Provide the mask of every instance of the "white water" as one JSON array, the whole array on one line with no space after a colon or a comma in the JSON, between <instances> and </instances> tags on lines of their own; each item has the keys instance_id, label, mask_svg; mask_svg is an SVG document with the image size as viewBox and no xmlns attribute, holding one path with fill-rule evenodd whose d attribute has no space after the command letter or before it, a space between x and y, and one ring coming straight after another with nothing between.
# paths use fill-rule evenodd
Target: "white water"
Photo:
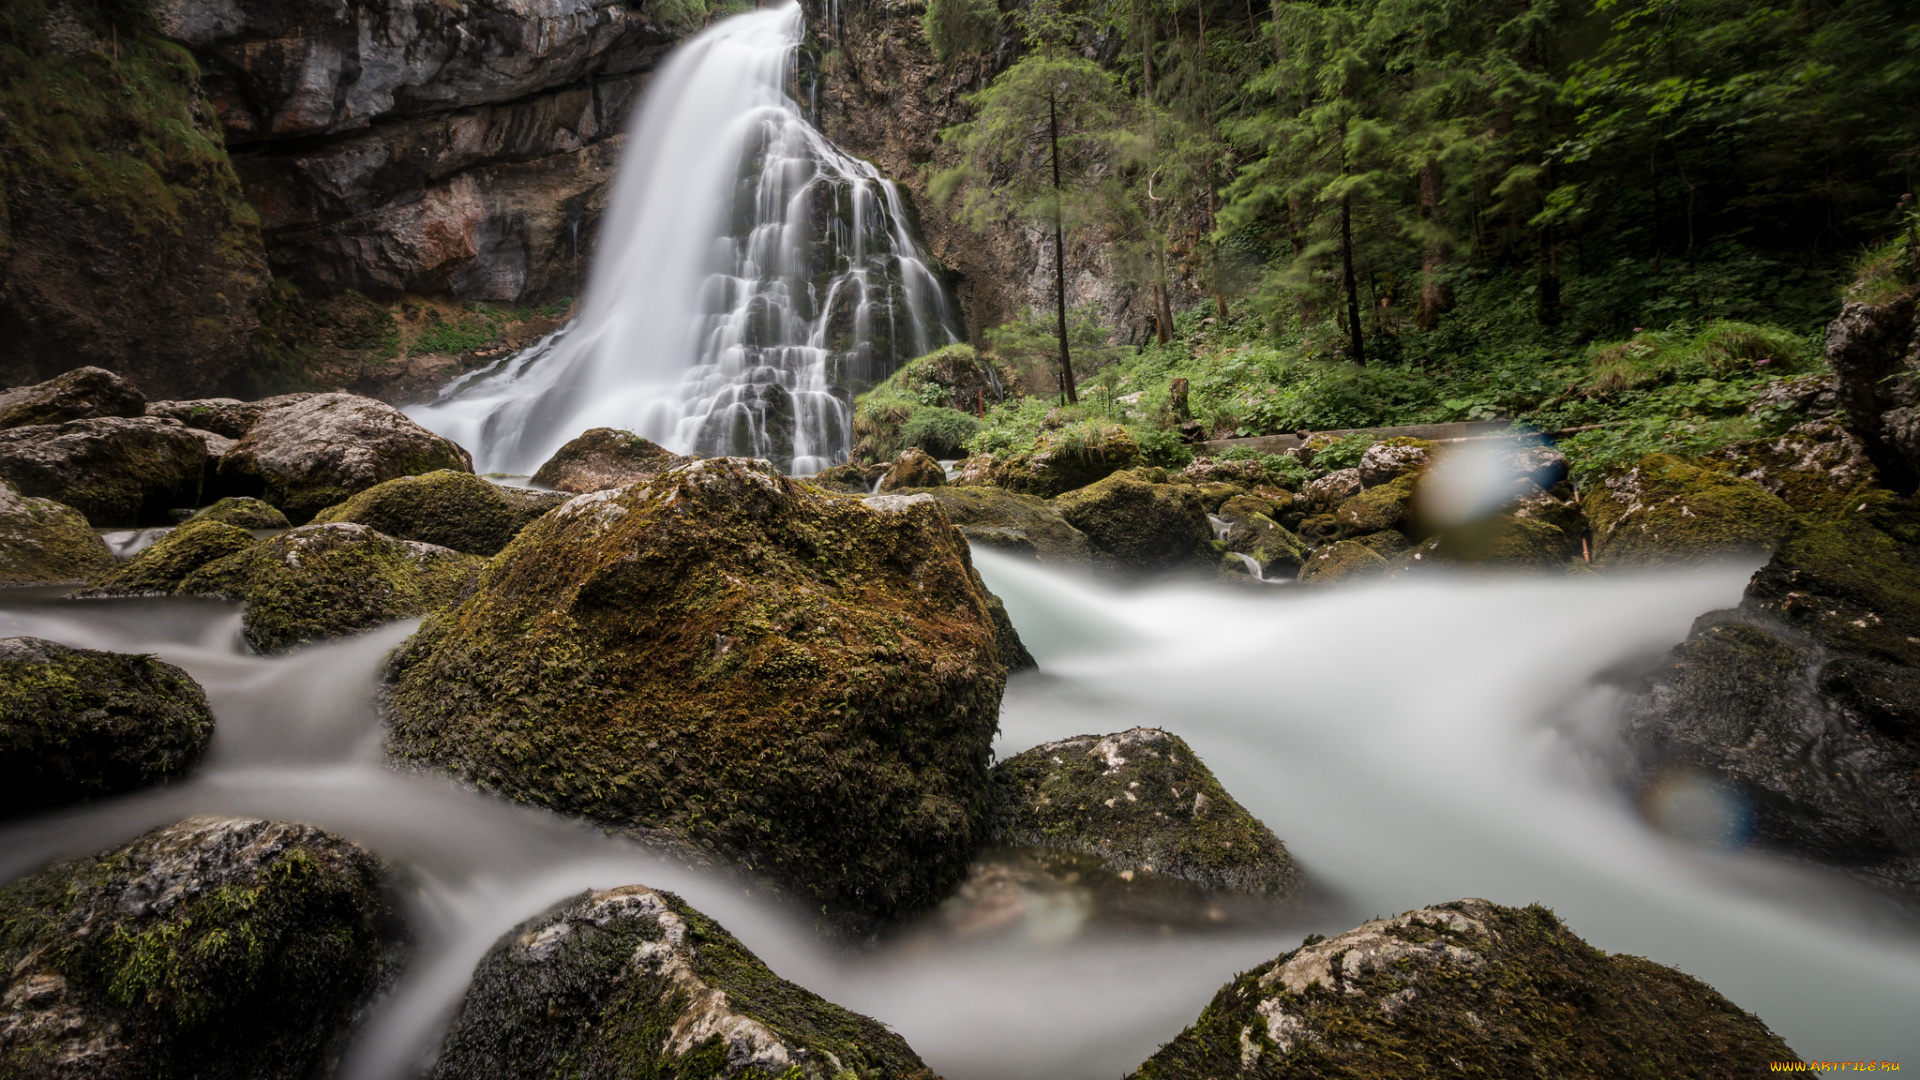
<instances>
[{"instance_id":1,"label":"white water","mask_svg":"<svg viewBox=\"0 0 1920 1080\"><path fill-rule=\"evenodd\" d=\"M784 470L808 474L844 458L850 444L850 391L883 377L903 361L954 339L944 293L911 234L899 190L868 164L841 153L806 120L787 88L802 27L800 8L792 3L723 20L678 49L655 77L633 122L578 320L529 350L454 383L434 402L407 410L415 420L472 450L478 472L531 473L563 443L595 425L629 429L683 454L761 456Z\"/></svg>"},{"instance_id":2,"label":"white water","mask_svg":"<svg viewBox=\"0 0 1920 1080\"><path fill-rule=\"evenodd\" d=\"M740 882L690 872L581 824L382 767L372 696L378 665L410 625L274 659L245 654L234 607L209 601L35 601L33 593L0 593L0 635L30 633L78 646L154 652L185 667L207 687L219 723L212 758L190 783L13 825L0 833L0 877L11 878L56 858L102 849L195 812L249 813L310 821L367 845L406 869L415 885L409 913L421 944L402 981L357 1041L345 1074L353 1080L400 1080L429 1055L478 958L505 930L576 891L638 882L678 890L737 934L783 975L898 1028L936 1071L954 1080L1119 1076L1180 1030L1231 975L1292 947L1305 932L1336 933L1370 916L1475 894L1508 904L1546 903L1596 946L1645 955L1704 979L1775 1027L1803 1056L1920 1061L1920 934L1910 921L1843 880L1761 855L1691 847L1649 830L1599 776L1593 752L1608 745L1609 701L1594 673L1678 641L1695 615L1736 600L1746 572L1602 580L1442 579L1353 589L1242 591L1194 587L1118 592L981 549L975 558L1044 667L1009 686L998 751L1146 722L1186 737L1239 799L1273 827L1335 900L1264 933L1128 935L1092 924L1075 934L915 935L854 958L819 945L788 912L746 897Z\"/></svg>"}]
</instances>

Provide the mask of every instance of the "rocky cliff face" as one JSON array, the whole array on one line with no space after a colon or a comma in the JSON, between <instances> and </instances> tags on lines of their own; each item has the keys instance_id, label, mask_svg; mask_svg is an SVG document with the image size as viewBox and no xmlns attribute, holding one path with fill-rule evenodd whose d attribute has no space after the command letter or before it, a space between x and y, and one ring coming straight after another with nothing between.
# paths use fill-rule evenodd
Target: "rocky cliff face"
<instances>
[{"instance_id":1,"label":"rocky cliff face","mask_svg":"<svg viewBox=\"0 0 1920 1080\"><path fill-rule=\"evenodd\" d=\"M913 196L923 243L947 270L963 315L967 339L977 341L981 331L1017 317L1029 308L1048 313L1053 305L1054 257L1050 234L1008 219L981 236L927 197L931 176L954 163L954 150L940 145L939 131L971 116L963 97L978 90L1015 58L1013 39L1005 36L989 57L935 59L920 26L921 6L854 0L804 0L811 46L817 56L816 123L846 151L868 159ZM1154 331L1151 285L1127 280L1100 236L1085 235L1067 244L1067 302L1070 307L1093 306L1122 341L1143 343ZM1177 310L1200 299L1189 283L1179 283L1172 299Z\"/></svg>"},{"instance_id":2,"label":"rocky cliff face","mask_svg":"<svg viewBox=\"0 0 1920 1080\"><path fill-rule=\"evenodd\" d=\"M459 5L422 0L165 0L157 15L164 32L196 53L248 200L258 209L267 255L275 273L328 292L351 288L378 296L414 292L502 302L549 298L577 291L602 201L600 189L611 176L630 106L646 76L679 37L697 24L697 8L651 0L477 0Z\"/></svg>"}]
</instances>

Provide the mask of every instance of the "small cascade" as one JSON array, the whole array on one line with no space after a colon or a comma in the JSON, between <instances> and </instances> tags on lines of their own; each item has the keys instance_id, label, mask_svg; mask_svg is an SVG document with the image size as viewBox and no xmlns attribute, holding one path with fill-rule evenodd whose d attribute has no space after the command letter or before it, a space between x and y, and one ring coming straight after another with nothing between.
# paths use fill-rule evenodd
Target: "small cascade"
<instances>
[{"instance_id":1,"label":"small cascade","mask_svg":"<svg viewBox=\"0 0 1920 1080\"><path fill-rule=\"evenodd\" d=\"M1255 580L1265 583L1264 571L1259 561L1247 554L1236 552L1229 552L1233 556L1241 561L1245 566L1249 575Z\"/></svg>"},{"instance_id":2,"label":"small cascade","mask_svg":"<svg viewBox=\"0 0 1920 1080\"><path fill-rule=\"evenodd\" d=\"M722 20L681 47L657 75L635 120L577 322L518 355L456 381L434 402L408 410L417 421L471 449L478 471L526 474L584 429L603 425L631 430L680 453L764 457L783 470L806 475L844 459L851 445L851 396L913 357L956 339L946 295L911 232L901 192L871 165L842 153L811 124L787 89L804 23L797 4Z\"/></svg>"},{"instance_id":3,"label":"small cascade","mask_svg":"<svg viewBox=\"0 0 1920 1080\"><path fill-rule=\"evenodd\" d=\"M1232 528L1232 523L1218 516L1209 514L1208 518L1213 534L1213 539L1225 541Z\"/></svg>"}]
</instances>

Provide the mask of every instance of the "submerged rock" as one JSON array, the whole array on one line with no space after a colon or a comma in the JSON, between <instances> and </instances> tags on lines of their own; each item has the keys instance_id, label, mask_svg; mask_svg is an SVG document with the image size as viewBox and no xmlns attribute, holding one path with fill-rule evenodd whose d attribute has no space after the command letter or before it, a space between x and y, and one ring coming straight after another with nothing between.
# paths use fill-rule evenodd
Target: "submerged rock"
<instances>
[{"instance_id":1,"label":"submerged rock","mask_svg":"<svg viewBox=\"0 0 1920 1080\"><path fill-rule=\"evenodd\" d=\"M0 430L0 475L25 496L52 499L79 510L95 528L122 527L166 523L168 510L199 505L208 456L203 438L176 423L148 417L126 418L108 417Z\"/></svg>"},{"instance_id":2,"label":"submerged rock","mask_svg":"<svg viewBox=\"0 0 1920 1080\"><path fill-rule=\"evenodd\" d=\"M1297 891L1299 872L1283 843L1227 793L1184 741L1159 729L1141 727L1105 736L1090 735L1042 744L994 766L991 842L1010 846L1058 848L1099 858L1107 871L1128 879L1156 876L1184 880L1204 888L1280 897Z\"/></svg>"},{"instance_id":3,"label":"submerged rock","mask_svg":"<svg viewBox=\"0 0 1920 1080\"><path fill-rule=\"evenodd\" d=\"M722 458L679 465L650 482L576 498L528 527L491 565L472 600L429 619L391 662L389 751L406 760L440 766L510 797L724 853L805 896L842 926L857 930L934 903L960 878L976 845L987 796L987 760L1005 677L987 601L976 584L965 543L930 496L885 495L863 500L822 496L757 460Z\"/></svg>"},{"instance_id":4,"label":"submerged rock","mask_svg":"<svg viewBox=\"0 0 1920 1080\"><path fill-rule=\"evenodd\" d=\"M247 550L259 541L246 529L213 518L195 518L169 532L128 559L97 577L92 586L79 594L85 597L168 595L179 591L190 576L206 565Z\"/></svg>"},{"instance_id":5,"label":"submerged rock","mask_svg":"<svg viewBox=\"0 0 1920 1080\"><path fill-rule=\"evenodd\" d=\"M609 428L591 429L565 444L534 473L533 482L568 494L580 494L601 491L652 478L669 469L693 460L671 452L631 432Z\"/></svg>"},{"instance_id":6,"label":"submerged rock","mask_svg":"<svg viewBox=\"0 0 1920 1080\"><path fill-rule=\"evenodd\" d=\"M1098 564L1113 570L1132 572L1212 569L1218 560L1207 512L1199 495L1191 486L1155 482L1142 474L1150 469L1115 474L1052 501L1060 516L1086 536Z\"/></svg>"},{"instance_id":7,"label":"submerged rock","mask_svg":"<svg viewBox=\"0 0 1920 1080\"><path fill-rule=\"evenodd\" d=\"M1031 556L1043 563L1081 568L1089 565L1093 555L1086 536L1067 522L1051 504L1037 497L985 486L941 486L927 491L969 541Z\"/></svg>"},{"instance_id":8,"label":"submerged rock","mask_svg":"<svg viewBox=\"0 0 1920 1080\"><path fill-rule=\"evenodd\" d=\"M1604 566L1644 566L1706 558L1761 554L1771 551L1792 527L1792 509L1765 488L1722 467L1663 454L1649 455L1627 470L1612 474L1586 492L1584 504L1592 529L1593 563Z\"/></svg>"},{"instance_id":9,"label":"submerged rock","mask_svg":"<svg viewBox=\"0 0 1920 1080\"><path fill-rule=\"evenodd\" d=\"M457 602L471 591L485 563L483 559L434 545L396 539L356 523L308 525L254 544L199 568L182 581L179 592L244 601L243 634L256 649L271 653L306 643L359 632L398 619L416 617Z\"/></svg>"},{"instance_id":10,"label":"submerged rock","mask_svg":"<svg viewBox=\"0 0 1920 1080\"><path fill-rule=\"evenodd\" d=\"M215 521L245 529L271 530L288 528L292 525L281 511L262 500L246 497L228 497L198 511L191 520Z\"/></svg>"},{"instance_id":11,"label":"submerged rock","mask_svg":"<svg viewBox=\"0 0 1920 1080\"><path fill-rule=\"evenodd\" d=\"M10 483L0 480L0 587L80 583L111 570L115 564L112 551L79 511L47 499L22 497Z\"/></svg>"},{"instance_id":12,"label":"submerged rock","mask_svg":"<svg viewBox=\"0 0 1920 1080\"><path fill-rule=\"evenodd\" d=\"M213 719L201 688L183 670L154 658L72 648L36 638L0 638L0 772L7 780L0 788L0 817L10 817L134 790L180 777L200 758L212 735Z\"/></svg>"},{"instance_id":13,"label":"submerged rock","mask_svg":"<svg viewBox=\"0 0 1920 1080\"><path fill-rule=\"evenodd\" d=\"M442 470L418 476L405 476L381 483L315 515L314 523L343 522L361 523L391 537L433 544L474 555L491 556L502 550L523 527L568 499L564 494L498 486L470 473Z\"/></svg>"},{"instance_id":14,"label":"submerged rock","mask_svg":"<svg viewBox=\"0 0 1920 1080\"><path fill-rule=\"evenodd\" d=\"M1757 1019L1690 976L1637 957L1605 954L1582 941L1544 907L1508 908L1469 898L1372 921L1331 939L1318 939L1234 979L1219 991L1197 1020L1132 1074L1138 1080L1214 1080L1219 1077L1442 1076L1458 1074L1468 1062L1481 1075L1501 1077L1741 1077L1766 1073L1769 1063L1798 1060L1784 1042Z\"/></svg>"},{"instance_id":15,"label":"submerged rock","mask_svg":"<svg viewBox=\"0 0 1920 1080\"><path fill-rule=\"evenodd\" d=\"M31 425L59 424L71 420L101 417L134 417L144 415L146 399L139 389L118 374L99 367L80 367L38 384L12 388L0 393L0 429Z\"/></svg>"},{"instance_id":16,"label":"submerged rock","mask_svg":"<svg viewBox=\"0 0 1920 1080\"><path fill-rule=\"evenodd\" d=\"M124 1080L170 1075L267 1080L318 1075L338 1051L354 1015L397 968L404 933L391 904L389 876L377 860L361 849L309 826L256 820L201 817L153 831L112 852L61 864L0 889L0 963L8 974L0 1012L0 1074L23 1077L79 1077Z\"/></svg>"},{"instance_id":17,"label":"submerged rock","mask_svg":"<svg viewBox=\"0 0 1920 1080\"><path fill-rule=\"evenodd\" d=\"M910 447L900 453L880 481L877 490L883 492L908 489L940 487L946 485L946 473L937 460L923 450L916 447Z\"/></svg>"},{"instance_id":18,"label":"submerged rock","mask_svg":"<svg viewBox=\"0 0 1920 1080\"><path fill-rule=\"evenodd\" d=\"M431 1073L433 1080L519 1080L524 1077L563 1075L581 1080L622 1080L629 1077L779 1077L788 1080L834 1080L841 1077L932 1080L932 1075L902 1038L878 1022L841 1008L777 976L720 926L673 895L637 885L583 894L509 932L481 962Z\"/></svg>"},{"instance_id":19,"label":"submerged rock","mask_svg":"<svg viewBox=\"0 0 1920 1080\"><path fill-rule=\"evenodd\" d=\"M321 510L389 479L447 469L471 473L471 457L454 443L415 424L396 409L373 399L345 393L317 394L266 413L220 461L219 475L228 492L257 496L280 508L295 525L305 523Z\"/></svg>"}]
</instances>

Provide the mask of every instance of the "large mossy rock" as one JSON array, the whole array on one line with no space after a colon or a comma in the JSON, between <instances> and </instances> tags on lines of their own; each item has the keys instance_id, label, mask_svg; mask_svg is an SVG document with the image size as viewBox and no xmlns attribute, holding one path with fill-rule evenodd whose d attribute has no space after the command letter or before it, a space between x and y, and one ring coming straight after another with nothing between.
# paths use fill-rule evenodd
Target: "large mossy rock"
<instances>
[{"instance_id":1,"label":"large mossy rock","mask_svg":"<svg viewBox=\"0 0 1920 1080\"><path fill-rule=\"evenodd\" d=\"M1878 490L1834 518L1812 522L1786 543L1754 578L1737 610L1708 613L1650 677L1628 709L1628 786L1649 806L1675 784L1708 784L1728 799L1724 834L1698 838L1719 843L1748 843L1821 862L1901 890L1920 891L1920 569L1920 503Z\"/></svg>"},{"instance_id":2,"label":"large mossy rock","mask_svg":"<svg viewBox=\"0 0 1920 1080\"><path fill-rule=\"evenodd\" d=\"M1092 550L1085 535L1068 523L1052 505L1040 498L988 486L942 486L924 492L938 503L970 542L1031 556L1043 563L1083 568L1091 563Z\"/></svg>"},{"instance_id":3,"label":"large mossy rock","mask_svg":"<svg viewBox=\"0 0 1920 1080\"><path fill-rule=\"evenodd\" d=\"M1089 735L1043 744L995 765L990 841L1000 845L1056 848L1098 858L1108 872L1127 876L1182 879L1204 888L1278 897L1293 894L1300 874L1282 841L1227 793L1184 741L1162 730L1144 727L1104 736Z\"/></svg>"},{"instance_id":4,"label":"large mossy rock","mask_svg":"<svg viewBox=\"0 0 1920 1080\"><path fill-rule=\"evenodd\" d=\"M886 1080L933 1077L903 1039L876 1021L845 1010L775 975L738 940L673 894L629 886L581 895L509 932L481 962L432 1070L431 1080L503 1080L562 1075L579 1080L625 1080L630 1077L777 1077L783 1080L836 1080L845 1076Z\"/></svg>"},{"instance_id":5,"label":"large mossy rock","mask_svg":"<svg viewBox=\"0 0 1920 1080\"><path fill-rule=\"evenodd\" d=\"M587 431L564 445L533 474L533 482L568 494L581 494L607 490L650 478L690 460L631 432L612 428L596 428Z\"/></svg>"},{"instance_id":6,"label":"large mossy rock","mask_svg":"<svg viewBox=\"0 0 1920 1080\"><path fill-rule=\"evenodd\" d=\"M181 669L153 658L72 648L36 638L0 638L0 776L0 819L50 809L81 801L135 790L182 776L199 758L211 739L213 719L201 688Z\"/></svg>"},{"instance_id":7,"label":"large mossy rock","mask_svg":"<svg viewBox=\"0 0 1920 1080\"><path fill-rule=\"evenodd\" d=\"M149 833L109 853L60 864L0 889L0 960L6 972L6 1023L0 1027L0 1076L131 1080L167 1076L268 1080L321 1075L338 1053L353 1018L397 967L403 935L392 901L390 877L373 855L309 826L245 819L196 818Z\"/></svg>"},{"instance_id":8,"label":"large mossy rock","mask_svg":"<svg viewBox=\"0 0 1920 1080\"><path fill-rule=\"evenodd\" d=\"M1388 559L1365 544L1355 540L1343 540L1313 550L1305 560L1297 576L1300 581L1325 585L1383 575L1392 568Z\"/></svg>"},{"instance_id":9,"label":"large mossy rock","mask_svg":"<svg viewBox=\"0 0 1920 1080\"><path fill-rule=\"evenodd\" d=\"M932 499L894 495L879 505L819 495L761 462L728 458L679 465L653 481L576 498L528 527L490 566L471 600L428 620L391 663L390 751L403 759L441 766L507 796L639 831L653 830L730 856L801 893L851 930L932 904L964 874L986 808L988 755L1005 678L987 602L976 584L964 540Z\"/></svg>"},{"instance_id":10,"label":"large mossy rock","mask_svg":"<svg viewBox=\"0 0 1920 1080\"><path fill-rule=\"evenodd\" d=\"M1791 507L1759 484L1717 464L1659 454L1646 456L1629 469L1610 475L1587 490L1583 504L1592 528L1593 562L1599 566L1649 566L1712 558L1770 553L1794 524Z\"/></svg>"},{"instance_id":11,"label":"large mossy rock","mask_svg":"<svg viewBox=\"0 0 1920 1080\"><path fill-rule=\"evenodd\" d=\"M945 471L937 460L925 451L916 447L910 447L901 452L880 480L876 490L880 492L889 492L905 489L930 488L943 486L947 483Z\"/></svg>"},{"instance_id":12,"label":"large mossy rock","mask_svg":"<svg viewBox=\"0 0 1920 1080\"><path fill-rule=\"evenodd\" d=\"M1265 1078L1351 1077L1433 1078L1458 1076L1467 1062L1478 1076L1665 1079L1669 1077L1734 1078L1765 1074L1769 1063L1799 1060L1765 1024L1696 979L1639 957L1606 954L1582 941L1544 907L1511 908L1469 898L1373 921L1330 939L1317 939L1235 978L1218 992L1197 1020L1132 1074L1135 1080L1213 1080L1220 1077Z\"/></svg>"},{"instance_id":13,"label":"large mossy rock","mask_svg":"<svg viewBox=\"0 0 1920 1080\"><path fill-rule=\"evenodd\" d=\"M419 616L457 602L471 591L485 563L483 559L438 546L389 537L361 524L331 523L304 526L257 543L198 568L181 583L179 592L244 601L243 634L254 647L269 654L307 643L360 632L394 620Z\"/></svg>"},{"instance_id":14,"label":"large mossy rock","mask_svg":"<svg viewBox=\"0 0 1920 1080\"><path fill-rule=\"evenodd\" d=\"M197 511L191 520L215 521L245 529L271 530L291 528L291 523L280 510L261 500L248 497L227 497Z\"/></svg>"},{"instance_id":15,"label":"large mossy rock","mask_svg":"<svg viewBox=\"0 0 1920 1080\"><path fill-rule=\"evenodd\" d=\"M209 564L247 550L258 542L252 533L243 528L210 518L195 518L169 532L125 561L96 577L91 587L78 594L85 597L169 595L179 591L190 576Z\"/></svg>"},{"instance_id":16,"label":"large mossy rock","mask_svg":"<svg viewBox=\"0 0 1920 1080\"><path fill-rule=\"evenodd\" d=\"M1845 511L1859 502L1861 496L1879 486L1879 474L1859 437L1832 418L1820 418L1798 424L1779 437L1738 444L1725 449L1717 456L1743 478L1750 479L1800 513Z\"/></svg>"},{"instance_id":17,"label":"large mossy rock","mask_svg":"<svg viewBox=\"0 0 1920 1080\"><path fill-rule=\"evenodd\" d=\"M146 399L139 389L119 375L98 367L82 367L64 373L42 383L12 388L0 393L0 429L31 425L59 424L71 420L104 417L135 417L145 415Z\"/></svg>"},{"instance_id":18,"label":"large mossy rock","mask_svg":"<svg viewBox=\"0 0 1920 1080\"><path fill-rule=\"evenodd\" d=\"M562 493L500 487L468 472L442 470L418 476L407 476L384 482L316 515L313 523L355 522L396 538L418 541L480 556L496 555L527 524L567 500Z\"/></svg>"},{"instance_id":19,"label":"large mossy rock","mask_svg":"<svg viewBox=\"0 0 1920 1080\"><path fill-rule=\"evenodd\" d=\"M107 417L0 430L0 479L9 480L22 495L55 500L81 512L95 528L127 527L168 523L168 510L198 506L208 461L207 446L200 436L174 422L150 417L126 418Z\"/></svg>"},{"instance_id":20,"label":"large mossy rock","mask_svg":"<svg viewBox=\"0 0 1920 1080\"><path fill-rule=\"evenodd\" d=\"M281 509L294 524L304 524L320 511L387 480L445 469L471 473L471 457L454 443L415 424L396 409L377 400L346 393L317 394L273 410L261 417L220 461L219 474L224 489L231 494L257 496Z\"/></svg>"},{"instance_id":21,"label":"large mossy rock","mask_svg":"<svg viewBox=\"0 0 1920 1080\"><path fill-rule=\"evenodd\" d=\"M1356 537L1389 530L1407 531L1411 514L1418 473L1407 472L1383 481L1342 502L1334 512L1344 537Z\"/></svg>"},{"instance_id":22,"label":"large mossy rock","mask_svg":"<svg viewBox=\"0 0 1920 1080\"><path fill-rule=\"evenodd\" d=\"M10 483L0 480L0 587L83 583L111 570L116 565L111 551L82 513L48 499L22 497Z\"/></svg>"},{"instance_id":23,"label":"large mossy rock","mask_svg":"<svg viewBox=\"0 0 1920 1080\"><path fill-rule=\"evenodd\" d=\"M1003 456L979 453L965 460L954 483L965 485L986 484L1012 491L1049 498L1087 486L1117 472L1140 465L1139 447L1125 427L1115 424L1088 431L1076 430L1071 440L1055 432L1043 433L1032 452Z\"/></svg>"},{"instance_id":24,"label":"large mossy rock","mask_svg":"<svg viewBox=\"0 0 1920 1080\"><path fill-rule=\"evenodd\" d=\"M1135 573L1174 570L1210 570L1218 562L1211 525L1201 496L1192 486L1155 482L1150 469L1112 475L1052 500L1056 512L1088 538L1097 563L1112 570Z\"/></svg>"},{"instance_id":25,"label":"large mossy rock","mask_svg":"<svg viewBox=\"0 0 1920 1080\"><path fill-rule=\"evenodd\" d=\"M300 403L316 395L310 393L296 393L252 401L243 401L231 398L155 401L147 402L144 415L178 420L187 427L211 432L233 440L243 439L259 421L276 410Z\"/></svg>"}]
</instances>

